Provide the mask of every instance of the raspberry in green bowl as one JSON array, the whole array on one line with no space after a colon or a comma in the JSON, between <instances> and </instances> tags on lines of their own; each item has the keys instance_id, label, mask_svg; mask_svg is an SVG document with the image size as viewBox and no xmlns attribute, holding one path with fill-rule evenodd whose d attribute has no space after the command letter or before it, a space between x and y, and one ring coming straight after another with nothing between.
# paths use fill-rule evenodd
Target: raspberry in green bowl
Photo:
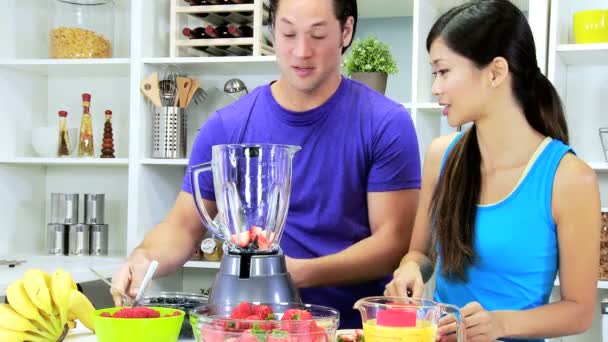
<instances>
[{"instance_id":1,"label":"raspberry in green bowl","mask_svg":"<svg viewBox=\"0 0 608 342\"><path fill-rule=\"evenodd\" d=\"M135 341L158 342L177 342L184 317L185 312L177 309L157 307L147 307L160 313L158 318L121 318L113 317L117 312L125 308L107 308L94 311L94 322L95 332L98 342L130 342Z\"/></svg>"}]
</instances>

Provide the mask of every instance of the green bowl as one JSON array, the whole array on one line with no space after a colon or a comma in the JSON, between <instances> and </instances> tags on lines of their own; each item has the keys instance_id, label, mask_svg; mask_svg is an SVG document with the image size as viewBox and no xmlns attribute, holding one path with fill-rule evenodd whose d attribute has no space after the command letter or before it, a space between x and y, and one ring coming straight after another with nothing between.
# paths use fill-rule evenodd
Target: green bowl
<instances>
[{"instance_id":1,"label":"green bowl","mask_svg":"<svg viewBox=\"0 0 608 342\"><path fill-rule=\"evenodd\" d=\"M122 308L108 308L94 311L94 322L95 332L98 342L131 342L135 341L158 342L177 342L184 318L185 312L177 309L157 307L148 307L159 312L161 316L160 318L122 318L104 317L99 315L105 312L113 314ZM179 316L162 317L166 314L171 314L176 311L181 312Z\"/></svg>"}]
</instances>

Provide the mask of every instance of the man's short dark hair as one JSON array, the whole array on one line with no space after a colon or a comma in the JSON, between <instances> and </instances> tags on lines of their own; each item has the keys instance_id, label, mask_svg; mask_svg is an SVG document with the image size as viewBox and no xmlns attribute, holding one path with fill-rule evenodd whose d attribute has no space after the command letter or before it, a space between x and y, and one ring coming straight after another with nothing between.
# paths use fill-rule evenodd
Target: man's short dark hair
<instances>
[{"instance_id":1,"label":"man's short dark hair","mask_svg":"<svg viewBox=\"0 0 608 342\"><path fill-rule=\"evenodd\" d=\"M342 54L346 51L351 44L353 40L355 35L358 17L357 3L356 0L333 0L334 10L335 15L339 22L342 30L343 30L347 19L351 15L354 19L352 37L350 42L342 48ZM279 4L279 0L269 0L269 6L270 18L273 28L275 24L276 14ZM311 1L317 1L315 0L308 0Z\"/></svg>"}]
</instances>

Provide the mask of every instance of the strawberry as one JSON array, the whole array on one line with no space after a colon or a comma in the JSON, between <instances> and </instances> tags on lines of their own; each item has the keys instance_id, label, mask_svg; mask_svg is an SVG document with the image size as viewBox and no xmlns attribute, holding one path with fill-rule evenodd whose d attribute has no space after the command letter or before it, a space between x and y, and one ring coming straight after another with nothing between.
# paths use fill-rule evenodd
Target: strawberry
<instances>
[{"instance_id":1,"label":"strawberry","mask_svg":"<svg viewBox=\"0 0 608 342\"><path fill-rule=\"evenodd\" d=\"M356 329L355 331L356 341L359 342L364 342L364 331L361 329Z\"/></svg>"},{"instance_id":2,"label":"strawberry","mask_svg":"<svg viewBox=\"0 0 608 342\"><path fill-rule=\"evenodd\" d=\"M223 342L224 340L224 332L220 330L218 330L213 327L203 327L201 330L201 336L203 341L208 342Z\"/></svg>"},{"instance_id":3,"label":"strawberry","mask_svg":"<svg viewBox=\"0 0 608 342\"><path fill-rule=\"evenodd\" d=\"M309 311L301 309L287 309L281 319L282 323L281 324L282 329L287 331L291 333L302 333L306 334L316 327L316 324L314 320L312 320L312 315Z\"/></svg>"},{"instance_id":4,"label":"strawberry","mask_svg":"<svg viewBox=\"0 0 608 342\"><path fill-rule=\"evenodd\" d=\"M337 342L354 342L356 341L356 337L354 334L350 333L344 333L346 334L341 334L337 336Z\"/></svg>"},{"instance_id":5,"label":"strawberry","mask_svg":"<svg viewBox=\"0 0 608 342\"><path fill-rule=\"evenodd\" d=\"M212 326L214 329L226 331L230 332L231 331L237 331L238 329L238 324L236 321L228 319L216 319L212 321Z\"/></svg>"},{"instance_id":6,"label":"strawberry","mask_svg":"<svg viewBox=\"0 0 608 342\"><path fill-rule=\"evenodd\" d=\"M254 235L254 236L265 235L265 230L264 230L260 227L253 225L250 228L250 233Z\"/></svg>"},{"instance_id":7,"label":"strawberry","mask_svg":"<svg viewBox=\"0 0 608 342\"><path fill-rule=\"evenodd\" d=\"M247 330L246 330L239 336L238 341L239 342L259 342L259 340L258 339L250 329L249 329Z\"/></svg>"},{"instance_id":8,"label":"strawberry","mask_svg":"<svg viewBox=\"0 0 608 342\"><path fill-rule=\"evenodd\" d=\"M271 307L267 305L259 304L261 305L253 305L253 306L252 310L254 314L260 317L264 320L273 320L274 318L274 313Z\"/></svg>"},{"instance_id":9,"label":"strawberry","mask_svg":"<svg viewBox=\"0 0 608 342\"><path fill-rule=\"evenodd\" d=\"M231 241L235 244L243 248L247 246L249 244L250 240L250 236L248 231L244 231L237 234L233 234L231 238Z\"/></svg>"},{"instance_id":10,"label":"strawberry","mask_svg":"<svg viewBox=\"0 0 608 342\"><path fill-rule=\"evenodd\" d=\"M258 250L263 251L265 251L269 249L270 248L270 244L266 237L262 235L258 235L257 238L257 242Z\"/></svg>"},{"instance_id":11,"label":"strawberry","mask_svg":"<svg viewBox=\"0 0 608 342\"><path fill-rule=\"evenodd\" d=\"M267 341L268 342L286 342L288 338L288 332L282 330L276 329L271 332L273 333L268 334Z\"/></svg>"},{"instance_id":12,"label":"strawberry","mask_svg":"<svg viewBox=\"0 0 608 342\"><path fill-rule=\"evenodd\" d=\"M103 312L99 315L102 317L114 317L108 312Z\"/></svg>"},{"instance_id":13,"label":"strawberry","mask_svg":"<svg viewBox=\"0 0 608 342\"><path fill-rule=\"evenodd\" d=\"M231 314L231 318L236 319L244 319L253 314L252 310L252 306L249 302L243 301L245 302L241 302L238 306L234 308Z\"/></svg>"}]
</instances>

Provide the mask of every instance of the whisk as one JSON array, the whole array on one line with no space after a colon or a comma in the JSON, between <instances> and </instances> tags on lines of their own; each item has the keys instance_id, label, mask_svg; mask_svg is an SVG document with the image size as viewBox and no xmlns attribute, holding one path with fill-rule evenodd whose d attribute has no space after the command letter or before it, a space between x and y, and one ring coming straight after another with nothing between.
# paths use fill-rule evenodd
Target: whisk
<instances>
[{"instance_id":1,"label":"whisk","mask_svg":"<svg viewBox=\"0 0 608 342\"><path fill-rule=\"evenodd\" d=\"M177 66L173 64L166 64L161 67L159 81L159 85L161 101L162 106L167 107L176 105L177 95L177 78L182 76L183 74L182 70Z\"/></svg>"}]
</instances>

